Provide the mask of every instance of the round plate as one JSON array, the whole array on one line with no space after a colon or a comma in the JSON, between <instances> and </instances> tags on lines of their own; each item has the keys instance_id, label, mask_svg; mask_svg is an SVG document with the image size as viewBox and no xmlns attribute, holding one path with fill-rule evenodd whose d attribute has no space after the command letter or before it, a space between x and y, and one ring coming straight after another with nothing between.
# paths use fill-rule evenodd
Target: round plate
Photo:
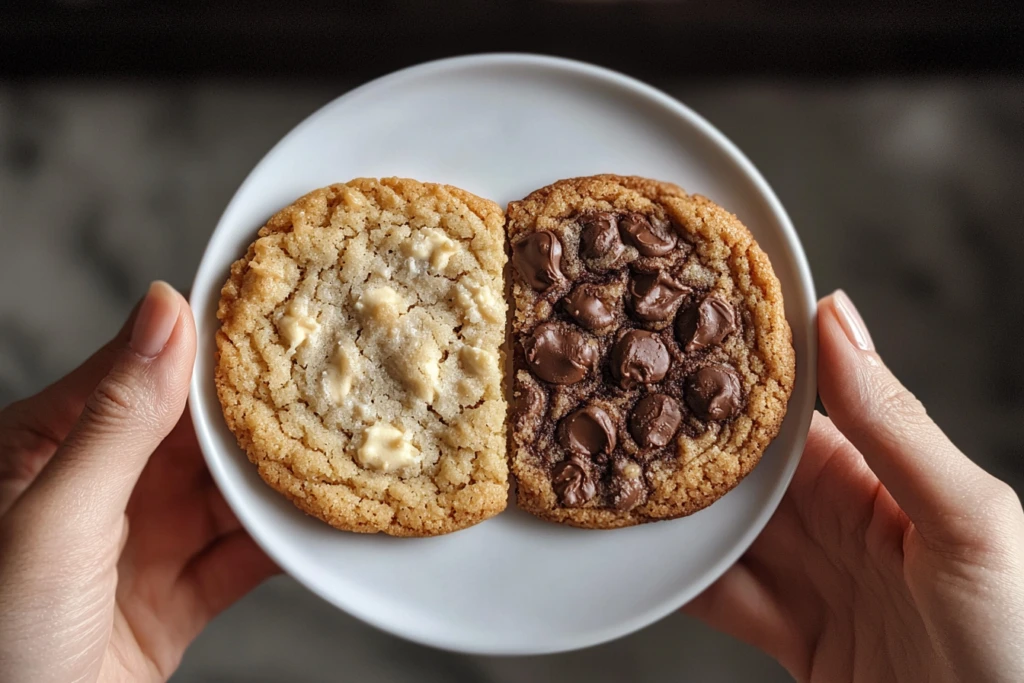
<instances>
[{"instance_id":1,"label":"round plate","mask_svg":"<svg viewBox=\"0 0 1024 683\"><path fill-rule=\"evenodd\" d=\"M421 65L378 79L329 103L289 133L254 169L230 202L207 247L191 292L200 343L191 392L191 408L199 440L215 479L245 528L283 569L319 596L371 624L414 641L467 653L536 654L586 647L619 637L652 623L692 599L740 557L773 513L800 458L815 400L815 293L804 254L786 213L762 177L732 143L699 116L661 92L623 75L582 63L538 56L497 54L450 59ZM231 262L240 256L270 215L312 189L361 176L402 176L451 184L504 204L558 179L599 173L634 174L672 182L713 199L738 215L770 257L783 288L797 356L797 382L781 432L752 474L715 505L690 517L614 531L588 531L542 522L514 508L470 529L438 538L404 539L340 532L302 513L262 482L224 423L213 382L217 301Z\"/></svg>"}]
</instances>

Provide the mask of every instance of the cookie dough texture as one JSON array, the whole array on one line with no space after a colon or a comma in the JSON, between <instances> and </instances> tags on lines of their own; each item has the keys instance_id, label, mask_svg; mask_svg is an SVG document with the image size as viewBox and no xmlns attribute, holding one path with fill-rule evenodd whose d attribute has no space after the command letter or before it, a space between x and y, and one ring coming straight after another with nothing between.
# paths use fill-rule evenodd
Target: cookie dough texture
<instances>
[{"instance_id":1,"label":"cookie dough texture","mask_svg":"<svg viewBox=\"0 0 1024 683\"><path fill-rule=\"evenodd\" d=\"M218 306L216 385L227 423L263 479L304 511L340 529L405 536L438 535L473 525L504 510L507 496L506 407L501 384L506 313L502 274L505 263L503 213L497 205L454 187L392 178L359 179L313 191L268 220L243 258L233 264Z\"/></svg>"},{"instance_id":2,"label":"cookie dough texture","mask_svg":"<svg viewBox=\"0 0 1024 683\"><path fill-rule=\"evenodd\" d=\"M608 175L562 180L508 205L507 230L513 256L512 358L514 367L509 447L519 506L544 519L583 527L612 528L691 514L715 502L749 473L780 428L794 383L795 358L778 281L764 252L736 217L704 197L688 194L674 185L641 178Z\"/></svg>"}]
</instances>

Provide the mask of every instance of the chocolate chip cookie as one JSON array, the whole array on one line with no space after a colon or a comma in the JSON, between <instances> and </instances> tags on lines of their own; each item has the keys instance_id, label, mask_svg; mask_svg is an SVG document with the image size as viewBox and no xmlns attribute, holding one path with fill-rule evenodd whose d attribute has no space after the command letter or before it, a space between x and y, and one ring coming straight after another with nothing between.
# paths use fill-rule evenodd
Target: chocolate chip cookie
<instances>
[{"instance_id":1,"label":"chocolate chip cookie","mask_svg":"<svg viewBox=\"0 0 1024 683\"><path fill-rule=\"evenodd\" d=\"M688 515L715 502L751 471L780 428L794 383L795 359L780 287L766 255L736 217L702 196L690 195L674 185L641 178L607 175L559 181L509 205L507 228L513 261L513 407L510 420L510 460L518 485L518 506L542 518L583 527L611 528Z\"/></svg>"},{"instance_id":2,"label":"chocolate chip cookie","mask_svg":"<svg viewBox=\"0 0 1024 683\"><path fill-rule=\"evenodd\" d=\"M495 204L453 187L392 178L380 180L362 179L313 191L271 218L243 257L234 264L220 300L215 383L227 423L265 481L304 510L340 529L406 536L437 535L473 525L505 509L507 496L506 405L502 390L503 345L506 317L502 271L506 262L502 210Z\"/></svg>"}]
</instances>

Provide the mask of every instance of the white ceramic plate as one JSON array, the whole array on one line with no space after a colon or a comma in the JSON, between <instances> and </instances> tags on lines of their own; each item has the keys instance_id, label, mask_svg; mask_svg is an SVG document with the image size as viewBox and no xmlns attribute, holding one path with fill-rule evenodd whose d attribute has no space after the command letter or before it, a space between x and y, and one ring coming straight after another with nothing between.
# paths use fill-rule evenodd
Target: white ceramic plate
<instances>
[{"instance_id":1,"label":"white ceramic plate","mask_svg":"<svg viewBox=\"0 0 1024 683\"><path fill-rule=\"evenodd\" d=\"M815 292L804 254L786 213L762 177L732 143L699 116L661 92L622 75L578 62L528 55L484 55L428 63L378 79L331 102L298 126L265 156L234 195L210 241L191 290L200 343L191 393L191 408L202 449L216 481L244 526L282 568L319 596L371 624L414 641L459 651L500 654L534 654L582 648L629 634L678 608L720 576L746 549L774 511L799 460L815 399ZM737 214L767 252L782 283L797 355L797 383L781 433L752 474L719 502L692 517L615 531L587 531L541 522L515 508L472 528L437 539L402 539L339 532L301 513L262 482L224 424L212 380L217 300L230 263L240 256L270 214L312 189L360 176L401 176L452 184L503 204L558 179L606 172L641 175L668 181L711 198Z\"/></svg>"}]
</instances>

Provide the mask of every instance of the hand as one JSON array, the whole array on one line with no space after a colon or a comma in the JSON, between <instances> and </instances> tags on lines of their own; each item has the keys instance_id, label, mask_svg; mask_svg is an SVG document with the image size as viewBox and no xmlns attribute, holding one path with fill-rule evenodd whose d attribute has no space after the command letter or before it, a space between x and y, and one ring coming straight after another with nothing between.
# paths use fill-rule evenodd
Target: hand
<instances>
[{"instance_id":1,"label":"hand","mask_svg":"<svg viewBox=\"0 0 1024 683\"><path fill-rule=\"evenodd\" d=\"M839 292L819 304L819 391L830 418L815 414L803 458L780 507L746 555L717 582L685 608L688 613L774 656L798 681L954 681L1024 681L1024 514L1011 487L984 472L959 451L928 417L923 407L885 368L859 315L846 295Z\"/></svg>"},{"instance_id":2,"label":"hand","mask_svg":"<svg viewBox=\"0 0 1024 683\"><path fill-rule=\"evenodd\" d=\"M166 283L155 283L119 335L72 373L32 398L13 404L0 413L0 627L0 681L164 680L175 670L186 646L212 617L277 570L240 527L216 489L204 465L188 416L182 417L195 355L195 330L188 303Z\"/></svg>"}]
</instances>

